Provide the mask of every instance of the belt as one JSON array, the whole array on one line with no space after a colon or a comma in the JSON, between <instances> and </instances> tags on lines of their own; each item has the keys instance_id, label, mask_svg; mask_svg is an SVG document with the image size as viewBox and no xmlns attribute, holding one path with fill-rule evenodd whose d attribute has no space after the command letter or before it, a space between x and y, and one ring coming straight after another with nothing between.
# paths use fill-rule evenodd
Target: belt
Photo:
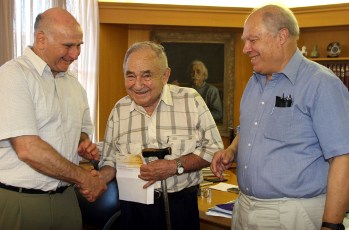
<instances>
[{"instance_id":1,"label":"belt","mask_svg":"<svg viewBox=\"0 0 349 230\"><path fill-rule=\"evenodd\" d=\"M194 191L197 195L198 187L199 186L193 186L186 188L180 191L171 193L168 193L168 198L171 199L177 199L175 198L186 196L187 194L194 193ZM154 199L159 199L162 195L162 191L160 190L154 190Z\"/></svg>"},{"instance_id":2,"label":"belt","mask_svg":"<svg viewBox=\"0 0 349 230\"><path fill-rule=\"evenodd\" d=\"M55 191L51 190L52 191L45 191L37 189L30 189L17 187L9 185L6 185L0 182L0 188L16 192L30 194L51 194L62 193L70 186L65 186L57 188Z\"/></svg>"}]
</instances>

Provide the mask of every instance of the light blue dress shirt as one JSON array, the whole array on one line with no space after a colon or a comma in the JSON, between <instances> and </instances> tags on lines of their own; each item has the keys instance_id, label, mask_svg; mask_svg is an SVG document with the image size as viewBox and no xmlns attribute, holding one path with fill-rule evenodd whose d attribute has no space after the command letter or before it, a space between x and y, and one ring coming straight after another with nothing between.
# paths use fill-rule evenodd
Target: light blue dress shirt
<instances>
[{"instance_id":1,"label":"light blue dress shirt","mask_svg":"<svg viewBox=\"0 0 349 230\"><path fill-rule=\"evenodd\" d=\"M266 76L256 73L251 77L243 94L240 106L240 125L238 153L238 182L242 193L264 199L288 197L292 198L311 197L326 193L329 164L326 160L332 157L349 153L349 91L335 74L325 67L303 57L298 49L290 61L282 72L273 74L272 79L266 83ZM293 98L291 107L275 107L276 96Z\"/></svg>"}]
</instances>

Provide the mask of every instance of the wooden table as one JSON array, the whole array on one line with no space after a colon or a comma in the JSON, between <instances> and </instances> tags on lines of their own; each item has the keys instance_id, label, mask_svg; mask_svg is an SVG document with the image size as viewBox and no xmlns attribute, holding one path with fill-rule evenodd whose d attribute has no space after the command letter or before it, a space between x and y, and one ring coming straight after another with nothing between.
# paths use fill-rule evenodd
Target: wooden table
<instances>
[{"instance_id":1,"label":"wooden table","mask_svg":"<svg viewBox=\"0 0 349 230\"><path fill-rule=\"evenodd\" d=\"M236 193L226 192L221 191L212 189L211 199L205 198L198 196L198 203L200 219L200 230L220 230L224 229L229 230L231 229L231 218L218 217L214 216L210 216L206 215L206 211L217 204L224 203L234 200L238 197ZM226 171L227 176L224 177L229 180L225 182L237 185L237 181L235 172L235 168ZM206 188L212 185L208 185L201 188Z\"/></svg>"}]
</instances>

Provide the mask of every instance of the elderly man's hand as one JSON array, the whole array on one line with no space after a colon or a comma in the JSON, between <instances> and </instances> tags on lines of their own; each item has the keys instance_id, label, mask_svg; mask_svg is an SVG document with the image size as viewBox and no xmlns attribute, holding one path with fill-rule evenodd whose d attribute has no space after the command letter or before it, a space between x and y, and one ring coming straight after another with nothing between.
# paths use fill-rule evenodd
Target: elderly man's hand
<instances>
[{"instance_id":1,"label":"elderly man's hand","mask_svg":"<svg viewBox=\"0 0 349 230\"><path fill-rule=\"evenodd\" d=\"M98 161L100 160L100 156L99 151L96 144L91 142L90 140L85 140L81 142L80 143L78 147L78 154L82 157L89 160L93 160Z\"/></svg>"}]
</instances>

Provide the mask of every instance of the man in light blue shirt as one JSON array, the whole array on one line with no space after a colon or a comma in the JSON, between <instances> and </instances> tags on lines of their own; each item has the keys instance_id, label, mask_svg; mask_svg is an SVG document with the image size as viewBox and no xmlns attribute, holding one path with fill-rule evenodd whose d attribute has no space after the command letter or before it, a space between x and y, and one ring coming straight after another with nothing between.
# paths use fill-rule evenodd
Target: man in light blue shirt
<instances>
[{"instance_id":1,"label":"man in light blue shirt","mask_svg":"<svg viewBox=\"0 0 349 230\"><path fill-rule=\"evenodd\" d=\"M349 204L349 136L349 95L348 90L336 75L326 68L305 58L297 48L299 29L296 19L290 10L274 5L268 5L252 12L245 22L242 38L245 43L243 52L250 57L254 72L247 85L242 97L240 107L240 123L238 136L227 149L216 153L212 162L211 169L216 175L221 177L223 170L230 166L232 161L237 158L237 175L241 193L234 208L232 229L315 229L341 229L345 212Z\"/></svg>"}]
</instances>

